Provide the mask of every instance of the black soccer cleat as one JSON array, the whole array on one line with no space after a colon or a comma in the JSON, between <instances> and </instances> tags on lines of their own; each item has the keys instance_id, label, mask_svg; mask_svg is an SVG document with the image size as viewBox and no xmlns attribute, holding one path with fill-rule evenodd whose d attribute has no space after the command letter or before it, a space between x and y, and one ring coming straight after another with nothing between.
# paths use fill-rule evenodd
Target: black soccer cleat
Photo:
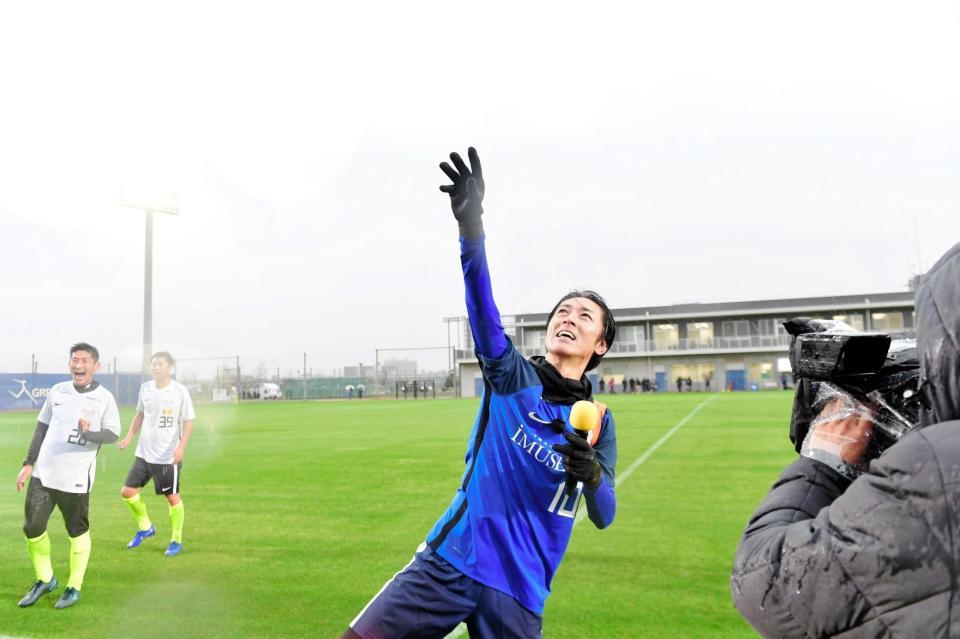
<instances>
[{"instance_id":1,"label":"black soccer cleat","mask_svg":"<svg viewBox=\"0 0 960 639\"><path fill-rule=\"evenodd\" d=\"M54 608L61 609L66 608L71 606L78 602L80 597L80 591L71 587L67 587L64 592L56 603Z\"/></svg>"},{"instance_id":2,"label":"black soccer cleat","mask_svg":"<svg viewBox=\"0 0 960 639\"><path fill-rule=\"evenodd\" d=\"M19 607L28 607L32 605L41 597L54 590L58 587L58 582L55 576L47 583L38 580L18 603Z\"/></svg>"}]
</instances>

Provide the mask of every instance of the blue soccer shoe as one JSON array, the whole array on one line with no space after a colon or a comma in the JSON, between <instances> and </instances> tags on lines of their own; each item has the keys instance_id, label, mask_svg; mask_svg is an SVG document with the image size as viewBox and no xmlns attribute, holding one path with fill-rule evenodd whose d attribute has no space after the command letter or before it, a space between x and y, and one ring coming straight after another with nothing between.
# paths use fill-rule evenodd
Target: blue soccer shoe
<instances>
[{"instance_id":1,"label":"blue soccer shoe","mask_svg":"<svg viewBox=\"0 0 960 639\"><path fill-rule=\"evenodd\" d=\"M145 539L156 535L156 530L154 526L151 526L148 530L139 530L127 545L127 548L135 548L142 544Z\"/></svg>"}]
</instances>

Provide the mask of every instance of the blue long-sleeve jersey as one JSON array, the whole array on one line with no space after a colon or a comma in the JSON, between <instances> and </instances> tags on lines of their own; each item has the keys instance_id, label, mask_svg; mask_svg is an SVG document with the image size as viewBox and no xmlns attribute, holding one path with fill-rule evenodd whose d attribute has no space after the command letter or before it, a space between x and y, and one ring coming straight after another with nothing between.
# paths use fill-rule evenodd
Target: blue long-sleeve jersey
<instances>
[{"instance_id":1,"label":"blue long-sleeve jersey","mask_svg":"<svg viewBox=\"0 0 960 639\"><path fill-rule=\"evenodd\" d=\"M614 472L616 461L616 437L613 416L606 410L594 446L602 471L602 482L596 490L584 490L582 483L568 493L562 455L553 451L553 445L566 443L560 429L554 427L558 419L570 431L569 415L572 404L560 404L542 399L543 385L533 365L519 354L504 333L493 299L482 239L461 239L461 259L464 271L468 312L484 379L484 390L480 409L469 438L461 484L450 505L426 537L429 545L456 568L477 581L514 597L519 603L533 612L542 613L552 580L567 547L581 495L585 496L590 518L599 528L610 524L615 513Z\"/></svg>"}]
</instances>

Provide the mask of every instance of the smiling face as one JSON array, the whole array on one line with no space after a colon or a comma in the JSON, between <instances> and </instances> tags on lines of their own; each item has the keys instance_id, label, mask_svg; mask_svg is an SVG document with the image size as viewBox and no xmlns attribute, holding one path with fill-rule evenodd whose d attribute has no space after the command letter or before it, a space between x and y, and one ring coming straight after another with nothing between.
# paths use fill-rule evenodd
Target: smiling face
<instances>
[{"instance_id":1,"label":"smiling face","mask_svg":"<svg viewBox=\"0 0 960 639\"><path fill-rule=\"evenodd\" d=\"M606 353L608 346L604 340L604 311L596 302L584 297L574 297L562 301L548 323L546 341L548 360L561 359L576 362L581 361L584 368L594 354L601 356Z\"/></svg>"},{"instance_id":2,"label":"smiling face","mask_svg":"<svg viewBox=\"0 0 960 639\"><path fill-rule=\"evenodd\" d=\"M95 359L91 352L83 350L77 350L72 353L70 357L69 364L70 371L73 377L73 382L76 386L81 387L88 385L93 381L94 374L100 367L99 361Z\"/></svg>"},{"instance_id":3,"label":"smiling face","mask_svg":"<svg viewBox=\"0 0 960 639\"><path fill-rule=\"evenodd\" d=\"M155 356L151 359L150 368L150 372L153 379L157 382L158 386L163 386L171 380L172 366L165 357Z\"/></svg>"}]
</instances>

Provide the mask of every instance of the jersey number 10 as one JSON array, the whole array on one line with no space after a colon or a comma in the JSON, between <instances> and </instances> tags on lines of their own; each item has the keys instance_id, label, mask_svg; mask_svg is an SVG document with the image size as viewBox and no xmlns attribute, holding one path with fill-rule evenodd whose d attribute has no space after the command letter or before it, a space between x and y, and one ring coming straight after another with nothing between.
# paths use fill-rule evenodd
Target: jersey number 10
<instances>
[{"instance_id":1,"label":"jersey number 10","mask_svg":"<svg viewBox=\"0 0 960 639\"><path fill-rule=\"evenodd\" d=\"M574 518L579 504L583 488L582 482L578 482L574 491L567 493L565 480L559 486L548 508L548 512L553 512L560 516Z\"/></svg>"}]
</instances>

